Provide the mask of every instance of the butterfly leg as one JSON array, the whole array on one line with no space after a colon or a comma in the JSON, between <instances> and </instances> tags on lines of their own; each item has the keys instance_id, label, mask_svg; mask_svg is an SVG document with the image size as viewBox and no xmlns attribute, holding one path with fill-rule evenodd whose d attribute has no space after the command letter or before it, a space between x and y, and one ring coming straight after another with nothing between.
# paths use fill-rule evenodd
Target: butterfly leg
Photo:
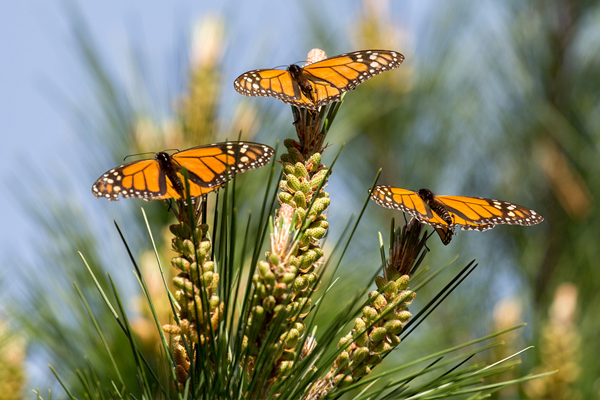
<instances>
[{"instance_id":1,"label":"butterfly leg","mask_svg":"<svg viewBox=\"0 0 600 400\"><path fill-rule=\"evenodd\" d=\"M206 224L207 220L207 194L203 194L201 198L200 210L202 222L202 224Z\"/></svg>"},{"instance_id":2,"label":"butterfly leg","mask_svg":"<svg viewBox=\"0 0 600 400\"><path fill-rule=\"evenodd\" d=\"M168 205L168 207L167 212L171 211L172 207L172 199L168 199L164 200Z\"/></svg>"}]
</instances>

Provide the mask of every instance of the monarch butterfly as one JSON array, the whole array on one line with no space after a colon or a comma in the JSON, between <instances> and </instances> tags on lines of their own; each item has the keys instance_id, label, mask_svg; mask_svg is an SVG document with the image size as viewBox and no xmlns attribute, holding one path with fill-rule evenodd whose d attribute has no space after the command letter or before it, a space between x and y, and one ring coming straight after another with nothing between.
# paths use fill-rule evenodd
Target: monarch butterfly
<instances>
[{"instance_id":1,"label":"monarch butterfly","mask_svg":"<svg viewBox=\"0 0 600 400\"><path fill-rule=\"evenodd\" d=\"M120 193L124 198L135 197L145 200L178 198L185 197L184 177L182 173L182 167L188 171L191 197L197 197L215 190L234 174L261 167L268 163L274 151L271 147L261 144L246 142L225 142L196 147L175 153L171 155L165 152L158 152L154 159L141 160L128 163L112 169L103 174L93 185L92 192L97 197L105 197L111 200L118 200Z\"/></svg>"},{"instance_id":2,"label":"monarch butterfly","mask_svg":"<svg viewBox=\"0 0 600 400\"><path fill-rule=\"evenodd\" d=\"M444 244L448 244L456 226L461 225L461 230L475 230L484 231L490 229L499 224L534 225L543 221L543 217L533 210L511 203L487 198L456 196L438 196L428 189L421 189L416 192L391 186L376 186L370 197L378 204L387 208L398 209L411 215L419 221L430 225L436 229Z\"/></svg>"},{"instance_id":3,"label":"monarch butterfly","mask_svg":"<svg viewBox=\"0 0 600 400\"><path fill-rule=\"evenodd\" d=\"M397 68L404 61L404 56L397 52L385 50L367 50L343 54L313 63L303 67L293 64L285 70L269 69L260 69L247 72L239 76L234 83L235 90L244 95L252 97L261 96L278 98L285 103L314 111L327 104L340 100L341 94L354 88L364 81L385 71Z\"/></svg>"}]
</instances>

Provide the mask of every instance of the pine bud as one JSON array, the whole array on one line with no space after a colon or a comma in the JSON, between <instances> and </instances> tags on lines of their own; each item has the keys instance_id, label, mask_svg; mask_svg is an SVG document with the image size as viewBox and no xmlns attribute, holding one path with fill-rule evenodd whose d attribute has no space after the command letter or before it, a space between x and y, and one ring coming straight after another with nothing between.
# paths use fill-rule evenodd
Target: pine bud
<instances>
[{"instance_id":1,"label":"pine bud","mask_svg":"<svg viewBox=\"0 0 600 400\"><path fill-rule=\"evenodd\" d=\"M202 275L202 277L204 286L207 287L211 286L214 277L214 273L212 272L207 272Z\"/></svg>"},{"instance_id":2,"label":"pine bud","mask_svg":"<svg viewBox=\"0 0 600 400\"><path fill-rule=\"evenodd\" d=\"M182 244L182 252L185 257L189 259L195 259L195 248L191 240L187 239L185 239Z\"/></svg>"},{"instance_id":3,"label":"pine bud","mask_svg":"<svg viewBox=\"0 0 600 400\"><path fill-rule=\"evenodd\" d=\"M369 354L369 348L367 347L359 347L354 351L353 356L353 365L362 363L367 357Z\"/></svg>"},{"instance_id":4,"label":"pine bud","mask_svg":"<svg viewBox=\"0 0 600 400\"><path fill-rule=\"evenodd\" d=\"M395 335L397 335L401 333L403 328L403 323L399 320L390 320L385 323L384 327L388 333Z\"/></svg>"},{"instance_id":5,"label":"pine bud","mask_svg":"<svg viewBox=\"0 0 600 400\"><path fill-rule=\"evenodd\" d=\"M398 313L397 314L397 319L402 322L407 322L412 315L409 311L402 311Z\"/></svg>"},{"instance_id":6,"label":"pine bud","mask_svg":"<svg viewBox=\"0 0 600 400\"><path fill-rule=\"evenodd\" d=\"M387 301L384 295L380 294L378 294L372 303L375 308L379 310L380 310L387 305Z\"/></svg>"},{"instance_id":7,"label":"pine bud","mask_svg":"<svg viewBox=\"0 0 600 400\"><path fill-rule=\"evenodd\" d=\"M379 315L376 309L373 308L369 306L365 306L363 309L363 315L368 322L370 324L371 324L377 319Z\"/></svg>"},{"instance_id":8,"label":"pine bud","mask_svg":"<svg viewBox=\"0 0 600 400\"><path fill-rule=\"evenodd\" d=\"M286 176L287 185L290 190L290 191L295 192L299 190L300 188L300 182L297 177L291 174Z\"/></svg>"},{"instance_id":9,"label":"pine bud","mask_svg":"<svg viewBox=\"0 0 600 400\"><path fill-rule=\"evenodd\" d=\"M176 237L181 237L185 235L183 235L184 229L184 225L182 224L173 224L169 226L169 228L170 232Z\"/></svg>"},{"instance_id":10,"label":"pine bud","mask_svg":"<svg viewBox=\"0 0 600 400\"><path fill-rule=\"evenodd\" d=\"M310 228L305 231L306 236L307 235L315 239L320 239L324 237L326 232L326 230L322 228Z\"/></svg>"},{"instance_id":11,"label":"pine bud","mask_svg":"<svg viewBox=\"0 0 600 400\"><path fill-rule=\"evenodd\" d=\"M212 261L207 261L203 264L202 268L203 272L213 272L214 270L214 262Z\"/></svg>"},{"instance_id":12,"label":"pine bud","mask_svg":"<svg viewBox=\"0 0 600 400\"><path fill-rule=\"evenodd\" d=\"M297 145L299 146L300 144L296 141L294 139L288 138L289 139L285 139L283 143L286 148L286 149L290 150L289 149L297 147Z\"/></svg>"},{"instance_id":13,"label":"pine bud","mask_svg":"<svg viewBox=\"0 0 600 400\"><path fill-rule=\"evenodd\" d=\"M365 330L367 326L365 321L361 318L356 318L355 321L354 326L354 330L356 334L360 334L361 333Z\"/></svg>"},{"instance_id":14,"label":"pine bud","mask_svg":"<svg viewBox=\"0 0 600 400\"><path fill-rule=\"evenodd\" d=\"M349 334L339 339L337 346L338 349L347 347L353 340L353 338L351 334Z\"/></svg>"},{"instance_id":15,"label":"pine bud","mask_svg":"<svg viewBox=\"0 0 600 400\"><path fill-rule=\"evenodd\" d=\"M310 158L313 164L317 166L320 165L321 159L321 154L319 153L314 153Z\"/></svg>"},{"instance_id":16,"label":"pine bud","mask_svg":"<svg viewBox=\"0 0 600 400\"><path fill-rule=\"evenodd\" d=\"M296 346L298 342L300 337L300 333L295 329L291 328L286 334L283 334L281 340L285 341L284 342L284 348L287 349L292 349Z\"/></svg>"},{"instance_id":17,"label":"pine bud","mask_svg":"<svg viewBox=\"0 0 600 400\"><path fill-rule=\"evenodd\" d=\"M326 178L327 176L327 169L323 169L317 173L313 176L310 182L310 186L315 189L319 187Z\"/></svg>"},{"instance_id":18,"label":"pine bud","mask_svg":"<svg viewBox=\"0 0 600 400\"><path fill-rule=\"evenodd\" d=\"M302 177L304 178L308 176L308 172L304 164L299 162L294 165L294 175L299 178Z\"/></svg>"},{"instance_id":19,"label":"pine bud","mask_svg":"<svg viewBox=\"0 0 600 400\"><path fill-rule=\"evenodd\" d=\"M171 259L171 266L181 271L185 272L189 271L190 265L189 260L188 262L185 258L179 257L175 257Z\"/></svg>"},{"instance_id":20,"label":"pine bud","mask_svg":"<svg viewBox=\"0 0 600 400\"><path fill-rule=\"evenodd\" d=\"M389 282L384 291L388 298L394 297L397 294L398 290L398 285L396 281L392 281L390 282Z\"/></svg>"},{"instance_id":21,"label":"pine bud","mask_svg":"<svg viewBox=\"0 0 600 400\"><path fill-rule=\"evenodd\" d=\"M399 277L396 281L398 285L398 289L400 290L404 290L408 287L410 279L411 278L407 275L402 275L404 276Z\"/></svg>"},{"instance_id":22,"label":"pine bud","mask_svg":"<svg viewBox=\"0 0 600 400\"><path fill-rule=\"evenodd\" d=\"M304 158L298 149L294 147L295 148L292 148L288 149L288 153L290 157L290 161L295 164L297 162L304 162Z\"/></svg>"},{"instance_id":23,"label":"pine bud","mask_svg":"<svg viewBox=\"0 0 600 400\"><path fill-rule=\"evenodd\" d=\"M270 253L268 257L270 263L277 266L278 264L279 266L280 259L279 255L274 253Z\"/></svg>"},{"instance_id":24,"label":"pine bud","mask_svg":"<svg viewBox=\"0 0 600 400\"><path fill-rule=\"evenodd\" d=\"M300 184L299 191L300 191L305 194L310 192L311 190L311 184L307 181L302 181Z\"/></svg>"},{"instance_id":25,"label":"pine bud","mask_svg":"<svg viewBox=\"0 0 600 400\"><path fill-rule=\"evenodd\" d=\"M348 366L349 358L349 353L346 351L342 351L338 356L335 361L334 366L339 370L343 369L347 364Z\"/></svg>"},{"instance_id":26,"label":"pine bud","mask_svg":"<svg viewBox=\"0 0 600 400\"><path fill-rule=\"evenodd\" d=\"M294 165L290 163L283 163L283 170L285 174L286 175L290 174L294 174L295 170Z\"/></svg>"},{"instance_id":27,"label":"pine bud","mask_svg":"<svg viewBox=\"0 0 600 400\"><path fill-rule=\"evenodd\" d=\"M209 300L209 305L211 309L214 309L219 306L220 302L220 300L219 296L215 295L212 295Z\"/></svg>"},{"instance_id":28,"label":"pine bud","mask_svg":"<svg viewBox=\"0 0 600 400\"><path fill-rule=\"evenodd\" d=\"M296 274L290 273L284 273L280 281L287 284L292 283L296 277Z\"/></svg>"},{"instance_id":29,"label":"pine bud","mask_svg":"<svg viewBox=\"0 0 600 400\"><path fill-rule=\"evenodd\" d=\"M386 329L383 327L376 327L371 331L370 338L371 342L374 344L378 343L384 339L387 333Z\"/></svg>"},{"instance_id":30,"label":"pine bud","mask_svg":"<svg viewBox=\"0 0 600 400\"><path fill-rule=\"evenodd\" d=\"M296 278L293 284L293 289L295 293L301 292L307 289L309 284L309 280L302 276Z\"/></svg>"},{"instance_id":31,"label":"pine bud","mask_svg":"<svg viewBox=\"0 0 600 400\"><path fill-rule=\"evenodd\" d=\"M392 347L396 347L401 341L399 337L395 335L388 335L388 338Z\"/></svg>"},{"instance_id":32,"label":"pine bud","mask_svg":"<svg viewBox=\"0 0 600 400\"><path fill-rule=\"evenodd\" d=\"M306 198L303 192L301 191L296 191L293 196L293 200L297 207L306 208L307 205Z\"/></svg>"},{"instance_id":33,"label":"pine bud","mask_svg":"<svg viewBox=\"0 0 600 400\"><path fill-rule=\"evenodd\" d=\"M278 199L281 205L282 204L291 204L293 197L290 193L286 191L283 191L278 194Z\"/></svg>"},{"instance_id":34,"label":"pine bud","mask_svg":"<svg viewBox=\"0 0 600 400\"><path fill-rule=\"evenodd\" d=\"M376 287L377 285L378 290L382 290L388 283L388 281L383 278L384 277L378 276L375 279Z\"/></svg>"}]
</instances>

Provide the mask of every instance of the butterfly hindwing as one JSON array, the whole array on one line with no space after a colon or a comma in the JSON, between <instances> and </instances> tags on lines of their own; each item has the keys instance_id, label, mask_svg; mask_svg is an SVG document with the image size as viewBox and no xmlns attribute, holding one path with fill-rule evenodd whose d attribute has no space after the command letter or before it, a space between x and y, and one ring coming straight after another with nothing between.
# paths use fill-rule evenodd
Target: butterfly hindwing
<instances>
[{"instance_id":1,"label":"butterfly hindwing","mask_svg":"<svg viewBox=\"0 0 600 400\"><path fill-rule=\"evenodd\" d=\"M153 159L147 160L136 161L121 165L108 171L93 184L92 191L96 197L104 197L110 200L118 200L120 194L123 198L136 197L148 200L164 195L167 190L166 178L157 161Z\"/></svg>"},{"instance_id":2,"label":"butterfly hindwing","mask_svg":"<svg viewBox=\"0 0 600 400\"><path fill-rule=\"evenodd\" d=\"M239 76L234 82L234 89L245 96L254 97L260 96L277 98L285 103L300 106L303 104L307 105L311 105L311 100L304 96L299 87L297 82L294 81L290 73L286 70L268 69L260 69L247 72Z\"/></svg>"},{"instance_id":3,"label":"butterfly hindwing","mask_svg":"<svg viewBox=\"0 0 600 400\"><path fill-rule=\"evenodd\" d=\"M435 230L438 234L441 240L444 245L448 245L450 242L454 233L454 229L448 226L444 227L434 227Z\"/></svg>"},{"instance_id":4,"label":"butterfly hindwing","mask_svg":"<svg viewBox=\"0 0 600 400\"><path fill-rule=\"evenodd\" d=\"M286 103L302 108L313 110L341 99L341 94L354 88L359 84L382 72L396 68L403 62L404 56L397 52L385 50L364 50L340 55L310 64L303 68L293 65L286 70L266 69L255 70L244 73L235 80L234 87L241 94L252 97L256 96L275 97Z\"/></svg>"}]
</instances>

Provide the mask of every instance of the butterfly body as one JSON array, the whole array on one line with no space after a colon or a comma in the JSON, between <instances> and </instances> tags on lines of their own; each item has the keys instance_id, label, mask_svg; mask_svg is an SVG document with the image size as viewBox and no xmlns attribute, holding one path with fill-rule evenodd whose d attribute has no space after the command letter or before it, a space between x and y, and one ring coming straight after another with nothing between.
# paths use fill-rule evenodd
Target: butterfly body
<instances>
[{"instance_id":1,"label":"butterfly body","mask_svg":"<svg viewBox=\"0 0 600 400\"><path fill-rule=\"evenodd\" d=\"M155 159L158 163L161 169L164 173L170 184L180 197L183 197L185 189L182 181L179 177L177 173L181 171L181 166L174 162L172 157L168 153L164 152L160 152L156 154Z\"/></svg>"},{"instance_id":2,"label":"butterfly body","mask_svg":"<svg viewBox=\"0 0 600 400\"><path fill-rule=\"evenodd\" d=\"M397 52L385 50L364 50L340 55L316 62L303 67L293 64L285 70L269 69L260 69L247 72L239 76L234 83L235 90L244 95L252 97L261 96L277 98L285 103L311 110L316 110L321 107L341 99L341 94L354 88L366 80L385 71L396 68L403 62L404 56Z\"/></svg>"},{"instance_id":3,"label":"butterfly body","mask_svg":"<svg viewBox=\"0 0 600 400\"><path fill-rule=\"evenodd\" d=\"M421 189L417 192L400 188L380 185L375 187L371 194L371 198L378 204L387 208L398 209L411 215L420 222L433 226L439 234L445 244L449 242L455 227L460 225L462 230L475 230L484 231L492 228L499 224L527 225L533 225L543 221L543 217L535 211L519 205L503 201L480 197L452 196L438 196L428 189Z\"/></svg>"},{"instance_id":4,"label":"butterfly body","mask_svg":"<svg viewBox=\"0 0 600 400\"><path fill-rule=\"evenodd\" d=\"M183 169L187 170L191 197L197 197L215 190L225 183L234 174L264 166L270 159L274 152L272 148L261 144L246 142L227 142L196 147L175 153L171 155L165 152L160 152L152 159L134 161L109 170L94 183L92 191L96 197L104 197L110 200L118 200L120 195L125 198L134 197L146 200L158 199L163 200L173 198L178 199L184 197L186 192Z\"/></svg>"},{"instance_id":5,"label":"butterfly body","mask_svg":"<svg viewBox=\"0 0 600 400\"><path fill-rule=\"evenodd\" d=\"M428 205L430 209L449 225L453 224L452 223L452 218L448 210L444 206L444 205L437 201L433 192L428 189L421 189L416 192L418 196L422 199L424 203Z\"/></svg>"},{"instance_id":6,"label":"butterfly body","mask_svg":"<svg viewBox=\"0 0 600 400\"><path fill-rule=\"evenodd\" d=\"M313 86L311 85L309 80L303 75L303 68L295 64L291 64L287 69L294 82L297 83L299 89L305 97L309 98L313 103L315 102Z\"/></svg>"}]
</instances>

